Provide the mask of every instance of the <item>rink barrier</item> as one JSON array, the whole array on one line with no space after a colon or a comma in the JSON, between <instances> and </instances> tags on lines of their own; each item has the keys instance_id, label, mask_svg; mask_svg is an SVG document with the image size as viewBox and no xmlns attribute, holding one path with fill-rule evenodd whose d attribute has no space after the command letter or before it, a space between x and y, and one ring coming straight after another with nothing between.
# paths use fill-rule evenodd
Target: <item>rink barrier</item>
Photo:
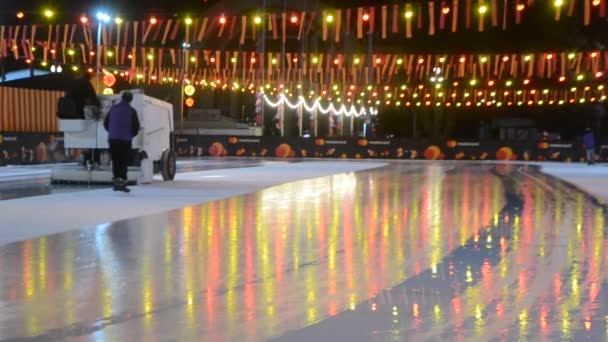
<instances>
[{"instance_id":1,"label":"rink barrier","mask_svg":"<svg viewBox=\"0 0 608 342\"><path fill-rule=\"evenodd\" d=\"M398 138L388 139L372 139L351 137L339 138L262 137L178 135L174 137L174 146L179 157L197 157L208 156L302 158L399 159L454 160L553 161L568 162L581 161L584 156L584 151L579 143L565 142L554 143L548 142L523 142L471 141L447 140L440 142L429 142ZM608 154L603 149L597 160L606 160Z\"/></svg>"},{"instance_id":2,"label":"rink barrier","mask_svg":"<svg viewBox=\"0 0 608 342\"><path fill-rule=\"evenodd\" d=\"M392 139L336 138L264 137L175 135L171 138L178 157L262 157L285 158L337 158L370 159L455 160L546 161L573 162L583 161L584 151L580 143L566 142L508 142L486 141L482 142L453 140L438 142L427 142L396 138ZM62 133L0 133L0 165L11 164L15 165L53 163L79 161L82 151L64 149ZM597 161L608 161L608 146L602 146L598 151Z\"/></svg>"}]
</instances>

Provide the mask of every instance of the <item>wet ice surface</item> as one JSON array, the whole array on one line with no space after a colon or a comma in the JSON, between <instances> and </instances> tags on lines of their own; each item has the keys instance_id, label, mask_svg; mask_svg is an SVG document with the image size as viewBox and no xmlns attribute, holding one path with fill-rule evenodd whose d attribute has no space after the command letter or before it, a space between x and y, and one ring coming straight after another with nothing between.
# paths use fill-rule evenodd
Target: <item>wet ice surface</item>
<instances>
[{"instance_id":1,"label":"wet ice surface","mask_svg":"<svg viewBox=\"0 0 608 342\"><path fill-rule=\"evenodd\" d=\"M607 246L604 210L590 197L529 167L458 164L420 164L392 163L387 167L290 183L254 193L81 231L69 232L0 247L0 339L30 341L62 340L77 341L260 341L274 339L280 341L511 340L606 340L608 336Z\"/></svg>"}]
</instances>

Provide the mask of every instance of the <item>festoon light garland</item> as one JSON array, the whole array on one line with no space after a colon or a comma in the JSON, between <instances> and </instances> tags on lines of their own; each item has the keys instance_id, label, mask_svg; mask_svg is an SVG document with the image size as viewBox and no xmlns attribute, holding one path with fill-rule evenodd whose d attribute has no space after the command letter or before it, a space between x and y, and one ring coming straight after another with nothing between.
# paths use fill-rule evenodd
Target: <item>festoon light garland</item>
<instances>
[{"instance_id":1,"label":"festoon light garland","mask_svg":"<svg viewBox=\"0 0 608 342\"><path fill-rule=\"evenodd\" d=\"M363 105L359 110L352 104L349 109L344 103L337 109L332 102L325 109L321 104L319 99L315 100L312 105L307 104L303 96L299 96L295 103L290 102L284 94L280 94L278 101L272 101L265 93L263 96L266 104L274 108L275 108L283 104L287 105L290 109L296 109L301 106L308 112L312 113L317 110L323 114L327 114L332 113L338 115L353 116L357 117L367 115L377 115L378 113L377 109L373 107L365 108Z\"/></svg>"}]
</instances>

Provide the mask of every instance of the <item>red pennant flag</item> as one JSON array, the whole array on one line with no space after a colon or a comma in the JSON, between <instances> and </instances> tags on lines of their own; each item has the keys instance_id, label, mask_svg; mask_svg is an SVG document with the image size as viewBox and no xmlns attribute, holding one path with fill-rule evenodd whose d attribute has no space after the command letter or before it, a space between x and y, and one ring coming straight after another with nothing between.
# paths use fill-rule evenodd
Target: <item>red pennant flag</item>
<instances>
[{"instance_id":1,"label":"red pennant flag","mask_svg":"<svg viewBox=\"0 0 608 342\"><path fill-rule=\"evenodd\" d=\"M398 33L399 31L399 5L393 5L393 9L392 28L392 33Z\"/></svg>"},{"instance_id":2,"label":"red pennant flag","mask_svg":"<svg viewBox=\"0 0 608 342\"><path fill-rule=\"evenodd\" d=\"M374 33L375 23L375 7L370 7L369 16L369 31L367 32Z\"/></svg>"},{"instance_id":3,"label":"red pennant flag","mask_svg":"<svg viewBox=\"0 0 608 342\"><path fill-rule=\"evenodd\" d=\"M350 35L351 23L352 9L350 8L349 7L346 11L346 35L348 36Z\"/></svg>"},{"instance_id":4,"label":"red pennant flag","mask_svg":"<svg viewBox=\"0 0 608 342\"><path fill-rule=\"evenodd\" d=\"M176 20L173 30L170 37L171 40L175 41L177 37L178 32L180 25L180 20Z\"/></svg>"},{"instance_id":5,"label":"red pennant flag","mask_svg":"<svg viewBox=\"0 0 608 342\"><path fill-rule=\"evenodd\" d=\"M466 0L465 18L466 28L468 29L470 28L471 20L471 0Z\"/></svg>"},{"instance_id":6,"label":"red pennant flag","mask_svg":"<svg viewBox=\"0 0 608 342\"><path fill-rule=\"evenodd\" d=\"M485 18L485 14L482 14L478 16L479 20L479 27L478 25L479 32L483 32L484 30ZM479 0L479 5L481 6L482 3L481 0Z\"/></svg>"},{"instance_id":7,"label":"red pennant flag","mask_svg":"<svg viewBox=\"0 0 608 342\"><path fill-rule=\"evenodd\" d=\"M516 7L518 6L517 4L514 8L515 12L515 20L516 24L520 24L521 22L521 11ZM505 10L506 8L506 4L507 0L503 0L505 1Z\"/></svg>"},{"instance_id":8,"label":"red pennant flag","mask_svg":"<svg viewBox=\"0 0 608 342\"><path fill-rule=\"evenodd\" d=\"M445 27L445 22L447 14L448 13L444 13L444 9L450 10L449 9L446 5L446 2L444 1L441 2L440 17L439 27L442 31Z\"/></svg>"},{"instance_id":9,"label":"red pennant flag","mask_svg":"<svg viewBox=\"0 0 608 342\"><path fill-rule=\"evenodd\" d=\"M386 39L387 33L387 23L388 7L385 5L381 7L381 25L382 23L381 29L381 33L382 39Z\"/></svg>"},{"instance_id":10,"label":"red pennant flag","mask_svg":"<svg viewBox=\"0 0 608 342\"><path fill-rule=\"evenodd\" d=\"M171 19L167 21L162 39L160 44L164 46L169 35L171 27L173 21ZM128 31L128 26L127 29Z\"/></svg>"},{"instance_id":11,"label":"red pennant flag","mask_svg":"<svg viewBox=\"0 0 608 342\"><path fill-rule=\"evenodd\" d=\"M357 39L362 39L363 37L363 22L362 18L363 14L363 8L359 7L357 10L357 26L356 33Z\"/></svg>"},{"instance_id":12,"label":"red pennant flag","mask_svg":"<svg viewBox=\"0 0 608 342\"><path fill-rule=\"evenodd\" d=\"M277 20L277 16L274 12L271 16L272 20L272 29L271 27L273 39L276 40L278 39L278 29Z\"/></svg>"},{"instance_id":13,"label":"red pennant flag","mask_svg":"<svg viewBox=\"0 0 608 342\"><path fill-rule=\"evenodd\" d=\"M457 31L458 21L458 10L459 0L453 0L452 13L452 32L456 32Z\"/></svg>"},{"instance_id":14,"label":"red pennant flag","mask_svg":"<svg viewBox=\"0 0 608 342\"><path fill-rule=\"evenodd\" d=\"M342 23L342 10L338 10L336 11L335 28L334 26L335 34L335 42L340 42L341 29Z\"/></svg>"},{"instance_id":15,"label":"red pennant flag","mask_svg":"<svg viewBox=\"0 0 608 342\"><path fill-rule=\"evenodd\" d=\"M497 27L498 25L498 10L497 1L495 0L491 0L491 4L492 20L492 25L493 27Z\"/></svg>"},{"instance_id":16,"label":"red pennant flag","mask_svg":"<svg viewBox=\"0 0 608 342\"><path fill-rule=\"evenodd\" d=\"M412 36L412 18L410 17L406 17L406 38L411 38ZM406 4L406 13L411 13L412 9L410 4ZM458 0L454 0L456 1Z\"/></svg>"},{"instance_id":17,"label":"red pennant flag","mask_svg":"<svg viewBox=\"0 0 608 342\"><path fill-rule=\"evenodd\" d=\"M208 19L206 16L204 19L203 17L203 21L197 35L196 40L197 42L201 42L203 40L207 30L208 20ZM165 31L165 38L162 39L165 40L167 35L169 31L169 24Z\"/></svg>"},{"instance_id":18,"label":"red pennant flag","mask_svg":"<svg viewBox=\"0 0 608 342\"><path fill-rule=\"evenodd\" d=\"M282 19L282 43L284 44L286 41L286 31L287 21L287 17L285 12L284 12L280 15L282 16L281 21Z\"/></svg>"},{"instance_id":19,"label":"red pennant flag","mask_svg":"<svg viewBox=\"0 0 608 342\"><path fill-rule=\"evenodd\" d=\"M135 48L138 44L138 34L139 22L137 21L136 20L133 24L133 38L134 40L133 45Z\"/></svg>"},{"instance_id":20,"label":"red pennant flag","mask_svg":"<svg viewBox=\"0 0 608 342\"><path fill-rule=\"evenodd\" d=\"M235 16L233 16L231 20L230 28L229 33L229 40L231 40L234 38L235 28L236 30L237 17Z\"/></svg>"},{"instance_id":21,"label":"red pennant flag","mask_svg":"<svg viewBox=\"0 0 608 342\"><path fill-rule=\"evenodd\" d=\"M323 41L327 41L328 35L328 24L326 19L325 19L327 15L325 11L323 11L322 14L322 39Z\"/></svg>"},{"instance_id":22,"label":"red pennant flag","mask_svg":"<svg viewBox=\"0 0 608 342\"><path fill-rule=\"evenodd\" d=\"M435 9L434 5L434 1L430 1L428 4L429 18L429 35L431 35L431 36L435 34L435 15L434 11Z\"/></svg>"},{"instance_id":23,"label":"red pennant flag","mask_svg":"<svg viewBox=\"0 0 608 342\"><path fill-rule=\"evenodd\" d=\"M570 0L569 3L568 16L573 16L575 7L575 4L576 0ZM589 0L583 0L586 2L591 1ZM562 6L557 6L560 7Z\"/></svg>"}]
</instances>

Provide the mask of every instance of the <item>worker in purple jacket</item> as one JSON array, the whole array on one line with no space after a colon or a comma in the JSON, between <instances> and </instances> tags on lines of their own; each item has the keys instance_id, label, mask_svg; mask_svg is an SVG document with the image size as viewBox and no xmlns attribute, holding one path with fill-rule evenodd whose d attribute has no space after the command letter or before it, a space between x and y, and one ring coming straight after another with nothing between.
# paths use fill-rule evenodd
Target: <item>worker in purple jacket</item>
<instances>
[{"instance_id":1,"label":"worker in purple jacket","mask_svg":"<svg viewBox=\"0 0 608 342\"><path fill-rule=\"evenodd\" d=\"M109 134L109 144L113 168L114 191L119 191L127 192L131 191L126 187L128 166L132 145L132 140L138 133L140 129L140 123L136 111L130 104L133 99L132 93L125 91L122 95L122 101L116 105L112 106L104 121L104 126Z\"/></svg>"},{"instance_id":2,"label":"worker in purple jacket","mask_svg":"<svg viewBox=\"0 0 608 342\"><path fill-rule=\"evenodd\" d=\"M585 133L583 137L583 142L586 153L586 157L588 165L590 165L594 164L595 146L595 137L593 132L590 128L586 128Z\"/></svg>"}]
</instances>

